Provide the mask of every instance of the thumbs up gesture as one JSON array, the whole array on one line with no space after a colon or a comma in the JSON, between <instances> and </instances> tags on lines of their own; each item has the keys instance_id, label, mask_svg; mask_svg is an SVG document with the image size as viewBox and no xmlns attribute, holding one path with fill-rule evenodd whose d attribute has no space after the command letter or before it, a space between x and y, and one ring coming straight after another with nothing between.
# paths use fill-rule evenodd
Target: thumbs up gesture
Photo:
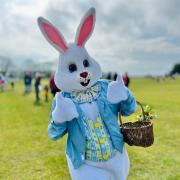
<instances>
[{"instance_id":1,"label":"thumbs up gesture","mask_svg":"<svg viewBox=\"0 0 180 180\"><path fill-rule=\"evenodd\" d=\"M55 98L56 104L55 108L52 113L52 118L55 123L62 123L66 121L71 121L73 119L78 117L78 113L76 109L75 105L71 99L69 98L64 98L61 93L57 92L59 93L56 93Z\"/></svg>"},{"instance_id":2,"label":"thumbs up gesture","mask_svg":"<svg viewBox=\"0 0 180 180\"><path fill-rule=\"evenodd\" d=\"M116 80L117 81L111 81L113 82L109 83L107 91L107 97L108 101L109 101L114 104L117 103L121 102L122 101L127 99L128 97L128 93L127 89L124 84L122 77L119 74Z\"/></svg>"}]
</instances>

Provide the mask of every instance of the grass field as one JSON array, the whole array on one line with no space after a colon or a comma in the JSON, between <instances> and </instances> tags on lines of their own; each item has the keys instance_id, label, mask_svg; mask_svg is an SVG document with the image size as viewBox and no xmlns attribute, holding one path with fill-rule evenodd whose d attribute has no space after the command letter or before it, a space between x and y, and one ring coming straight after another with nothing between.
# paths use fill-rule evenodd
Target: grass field
<instances>
[{"instance_id":1,"label":"grass field","mask_svg":"<svg viewBox=\"0 0 180 180\"><path fill-rule=\"evenodd\" d=\"M47 129L52 98L49 103L45 103L43 99L42 99L40 104L34 104L34 94L32 93L27 96L23 96L23 86L22 82L17 83L14 91L9 90L4 93L0 93L0 179L20 180L41 179L55 179L66 180L70 179L66 163L65 152L65 147L66 137L58 141L54 142L49 139L47 135ZM138 78L136 79L132 79L130 89L132 89L137 99L143 103L151 105L158 113L158 119L154 124L155 142L153 146L149 148L132 147L126 146L129 153L131 164L130 174L128 180L180 180L180 79L175 80L169 80L159 83L149 79Z\"/></svg>"}]
</instances>

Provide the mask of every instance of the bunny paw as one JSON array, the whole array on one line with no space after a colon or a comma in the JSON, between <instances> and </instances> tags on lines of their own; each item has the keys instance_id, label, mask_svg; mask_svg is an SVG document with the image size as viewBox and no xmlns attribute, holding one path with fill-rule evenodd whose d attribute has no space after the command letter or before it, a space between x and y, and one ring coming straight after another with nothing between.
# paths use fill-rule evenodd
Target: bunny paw
<instances>
[{"instance_id":1,"label":"bunny paw","mask_svg":"<svg viewBox=\"0 0 180 180\"><path fill-rule=\"evenodd\" d=\"M109 83L107 91L107 97L108 101L109 101L114 104L115 104L127 99L128 98L128 94L127 89L124 84L123 80L121 76L118 76L116 81L111 81L113 82Z\"/></svg>"},{"instance_id":2,"label":"bunny paw","mask_svg":"<svg viewBox=\"0 0 180 180\"><path fill-rule=\"evenodd\" d=\"M56 93L55 100L56 100L56 104L55 108L52 113L52 118L55 123L62 123L66 121L71 121L73 119L78 117L78 113L76 109L75 105L72 100L68 98L64 98L61 93Z\"/></svg>"}]
</instances>

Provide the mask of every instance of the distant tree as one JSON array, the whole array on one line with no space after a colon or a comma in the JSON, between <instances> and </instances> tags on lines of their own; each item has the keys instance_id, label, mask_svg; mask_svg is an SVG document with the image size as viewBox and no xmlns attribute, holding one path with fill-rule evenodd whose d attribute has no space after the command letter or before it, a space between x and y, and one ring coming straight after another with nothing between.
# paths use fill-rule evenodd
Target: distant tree
<instances>
[{"instance_id":1,"label":"distant tree","mask_svg":"<svg viewBox=\"0 0 180 180\"><path fill-rule=\"evenodd\" d=\"M170 73L170 75L179 74L180 74L180 64L175 64L173 68Z\"/></svg>"},{"instance_id":2,"label":"distant tree","mask_svg":"<svg viewBox=\"0 0 180 180\"><path fill-rule=\"evenodd\" d=\"M4 74L6 74L11 66L12 64L11 58L10 60L9 58L4 56L0 56L0 72Z\"/></svg>"},{"instance_id":3,"label":"distant tree","mask_svg":"<svg viewBox=\"0 0 180 180\"><path fill-rule=\"evenodd\" d=\"M24 71L32 71L30 72L38 71L36 69L38 68L36 63L34 59L29 58L24 60L23 59L22 66Z\"/></svg>"}]
</instances>

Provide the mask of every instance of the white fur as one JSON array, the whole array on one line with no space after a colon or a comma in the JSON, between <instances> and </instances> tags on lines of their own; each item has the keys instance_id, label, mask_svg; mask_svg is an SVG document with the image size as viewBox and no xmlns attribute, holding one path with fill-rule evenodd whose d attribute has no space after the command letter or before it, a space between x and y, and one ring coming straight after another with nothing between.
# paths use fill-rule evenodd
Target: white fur
<instances>
[{"instance_id":1,"label":"white fur","mask_svg":"<svg viewBox=\"0 0 180 180\"><path fill-rule=\"evenodd\" d=\"M67 159L68 165L72 179L73 180L126 180L127 177L129 173L129 168L130 164L127 152L124 146L123 152L122 154L119 152L117 152L115 156L111 159L107 161L103 162L96 162L88 161L77 169L74 169L74 168L67 154Z\"/></svg>"},{"instance_id":2,"label":"white fur","mask_svg":"<svg viewBox=\"0 0 180 180\"><path fill-rule=\"evenodd\" d=\"M69 47L68 51L65 53L60 55L58 67L55 74L55 80L56 84L60 89L68 92L87 89L88 88L95 84L102 74L101 69L98 63L92 58L89 55L85 48L86 47L80 47L75 44L70 44ZM85 71L88 72L90 76L90 82L88 86L84 87L80 84L81 79L80 74L81 73ZM68 67L70 63L75 63L77 66L77 71L70 73ZM85 68L83 65L83 60L86 59L89 61L90 65L89 67Z\"/></svg>"},{"instance_id":3,"label":"white fur","mask_svg":"<svg viewBox=\"0 0 180 180\"><path fill-rule=\"evenodd\" d=\"M100 112L99 111L97 104L95 101L90 102L92 103L86 102L88 103L82 103L81 102L80 107L85 114L88 118L94 121L96 121L98 117Z\"/></svg>"},{"instance_id":4,"label":"white fur","mask_svg":"<svg viewBox=\"0 0 180 180\"><path fill-rule=\"evenodd\" d=\"M121 76L118 76L116 81L111 81L113 82L109 83L107 93L107 98L109 102L110 100L110 102L115 104L127 99L128 98L128 94L127 89L125 86Z\"/></svg>"},{"instance_id":5,"label":"white fur","mask_svg":"<svg viewBox=\"0 0 180 180\"><path fill-rule=\"evenodd\" d=\"M77 117L79 116L77 111L75 105L72 100L68 98L64 98L61 93L56 93L55 100L56 100L56 104L55 108L52 113L52 120L56 123L62 123L66 121L70 121L75 118L79 118Z\"/></svg>"}]
</instances>

